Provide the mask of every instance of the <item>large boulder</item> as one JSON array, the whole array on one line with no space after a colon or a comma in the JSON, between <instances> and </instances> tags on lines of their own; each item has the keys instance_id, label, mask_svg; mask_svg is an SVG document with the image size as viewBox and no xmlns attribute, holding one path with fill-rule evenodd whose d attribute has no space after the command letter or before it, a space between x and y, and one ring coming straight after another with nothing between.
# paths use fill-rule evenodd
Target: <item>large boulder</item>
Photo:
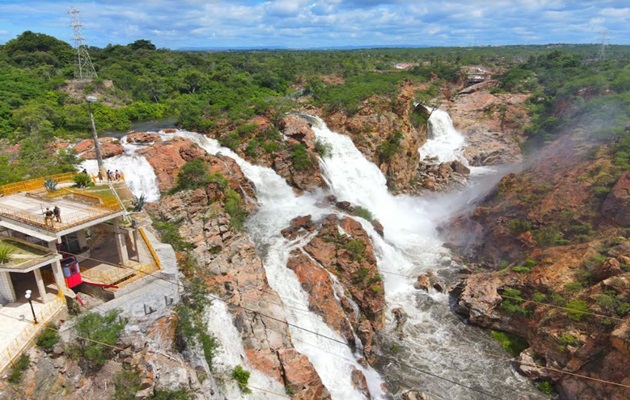
<instances>
[{"instance_id":1,"label":"large boulder","mask_svg":"<svg viewBox=\"0 0 630 400\"><path fill-rule=\"evenodd\" d=\"M602 215L613 222L621 226L626 227L630 227L630 170L628 170L620 177L606 198L601 208Z\"/></svg>"}]
</instances>

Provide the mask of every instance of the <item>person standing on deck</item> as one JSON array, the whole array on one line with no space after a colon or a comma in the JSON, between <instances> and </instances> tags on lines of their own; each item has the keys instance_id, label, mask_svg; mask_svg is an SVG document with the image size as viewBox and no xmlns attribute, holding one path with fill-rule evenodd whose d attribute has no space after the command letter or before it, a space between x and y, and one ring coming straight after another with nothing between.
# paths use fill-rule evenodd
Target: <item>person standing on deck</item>
<instances>
[{"instance_id":1,"label":"person standing on deck","mask_svg":"<svg viewBox=\"0 0 630 400\"><path fill-rule=\"evenodd\" d=\"M61 217L60 214L60 208L57 206L55 206L53 210L53 213L55 217L56 222L62 223Z\"/></svg>"}]
</instances>

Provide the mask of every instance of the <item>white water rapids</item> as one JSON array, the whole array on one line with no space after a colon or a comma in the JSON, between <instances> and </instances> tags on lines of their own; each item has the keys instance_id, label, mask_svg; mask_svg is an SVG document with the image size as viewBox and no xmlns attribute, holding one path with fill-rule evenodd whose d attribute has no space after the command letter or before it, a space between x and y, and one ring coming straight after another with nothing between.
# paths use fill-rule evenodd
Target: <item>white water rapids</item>
<instances>
[{"instance_id":1,"label":"white water rapids","mask_svg":"<svg viewBox=\"0 0 630 400\"><path fill-rule=\"evenodd\" d=\"M479 329L465 325L449 311L448 295L432 291L425 293L412 288L417 275L432 270L444 281L451 281L457 267L440 241L436 231L437 223L467 202L474 191L431 199L408 196L392 196L387 190L385 178L376 166L364 158L348 137L330 131L323 122L318 121L313 128L318 140L329 145L331 154L320 161L321 170L331 190L296 196L286 182L271 169L250 164L213 140L196 133L178 131L176 135L190 138L211 154L221 153L236 160L246 176L255 183L260 208L245 224L261 255L271 287L278 292L284 304L294 345L298 351L308 356L335 400L348 400L365 398L353 387L350 377L353 368L365 372L373 399L397 397L406 390L413 389L427 393L437 399L485 399L489 398L516 399L526 393L531 399L544 398L531 384L512 370L509 359L495 342ZM325 324L320 317L308 311L308 296L302 289L294 273L286 265L290 251L304 243L287 241L279 233L294 217L309 214L317 221L330 213L339 213L321 199L332 192L340 202L345 200L367 208L384 226L384 238L380 237L366 220L359 219L373 241L379 268L384 281L387 306L387 325L385 329L385 348L377 370L362 367L357 360L360 356L335 340L344 340ZM449 119L431 122L446 127L438 150L426 153L444 160L459 159L455 154L463 146ZM394 321L390 310L401 306L408 316L403 341L398 341L393 335ZM147 172L138 168L129 168L124 174L131 181L133 175ZM267 398L268 394L255 391L249 398ZM432 119L448 117L445 112L433 112ZM239 357L234 357L222 360L225 365L234 364ZM382 382L387 382L389 394L381 392ZM139 156L127 153L120 158ZM449 139L459 143L448 145ZM262 384L264 380L258 377L257 383ZM231 353L241 353L238 348Z\"/></svg>"}]
</instances>

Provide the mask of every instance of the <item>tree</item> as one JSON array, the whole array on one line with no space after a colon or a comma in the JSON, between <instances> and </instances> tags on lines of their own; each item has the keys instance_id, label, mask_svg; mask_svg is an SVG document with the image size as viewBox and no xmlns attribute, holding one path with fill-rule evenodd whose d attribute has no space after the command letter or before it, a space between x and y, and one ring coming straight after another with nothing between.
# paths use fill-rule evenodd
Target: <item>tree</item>
<instances>
[{"instance_id":1,"label":"tree","mask_svg":"<svg viewBox=\"0 0 630 400\"><path fill-rule=\"evenodd\" d=\"M83 315L74 326L77 334L77 343L75 348L85 363L88 369L98 369L104 365L110 357L112 353L112 346L115 346L126 323L119 318L120 310L113 310L103 315L93 312Z\"/></svg>"}]
</instances>

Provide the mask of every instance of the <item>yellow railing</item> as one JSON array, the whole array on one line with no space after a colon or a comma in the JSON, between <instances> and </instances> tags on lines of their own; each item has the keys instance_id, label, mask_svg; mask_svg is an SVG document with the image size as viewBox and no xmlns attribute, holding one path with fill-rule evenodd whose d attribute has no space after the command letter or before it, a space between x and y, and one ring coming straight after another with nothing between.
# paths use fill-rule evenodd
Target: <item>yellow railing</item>
<instances>
[{"instance_id":1,"label":"yellow railing","mask_svg":"<svg viewBox=\"0 0 630 400\"><path fill-rule=\"evenodd\" d=\"M147 237L143 229L141 228L140 227L139 232L143 239L158 269L162 268L160 260L156 252Z\"/></svg>"},{"instance_id":2,"label":"yellow railing","mask_svg":"<svg viewBox=\"0 0 630 400\"><path fill-rule=\"evenodd\" d=\"M44 183L47 179L51 179L60 182L64 182L71 181L77 173L75 172L69 172L71 173L66 173L48 176L24 181L7 184L0 186L0 194L7 195L25 191L30 191L38 189L44 188Z\"/></svg>"},{"instance_id":3,"label":"yellow railing","mask_svg":"<svg viewBox=\"0 0 630 400\"><path fill-rule=\"evenodd\" d=\"M62 310L64 303L64 298L60 295L47 303L37 314L38 324L29 324L20 332L19 336L2 349L0 349L0 374L4 373L7 367L13 363L22 353L28 347L32 345L38 333L45 328L47 323L51 320Z\"/></svg>"}]
</instances>

